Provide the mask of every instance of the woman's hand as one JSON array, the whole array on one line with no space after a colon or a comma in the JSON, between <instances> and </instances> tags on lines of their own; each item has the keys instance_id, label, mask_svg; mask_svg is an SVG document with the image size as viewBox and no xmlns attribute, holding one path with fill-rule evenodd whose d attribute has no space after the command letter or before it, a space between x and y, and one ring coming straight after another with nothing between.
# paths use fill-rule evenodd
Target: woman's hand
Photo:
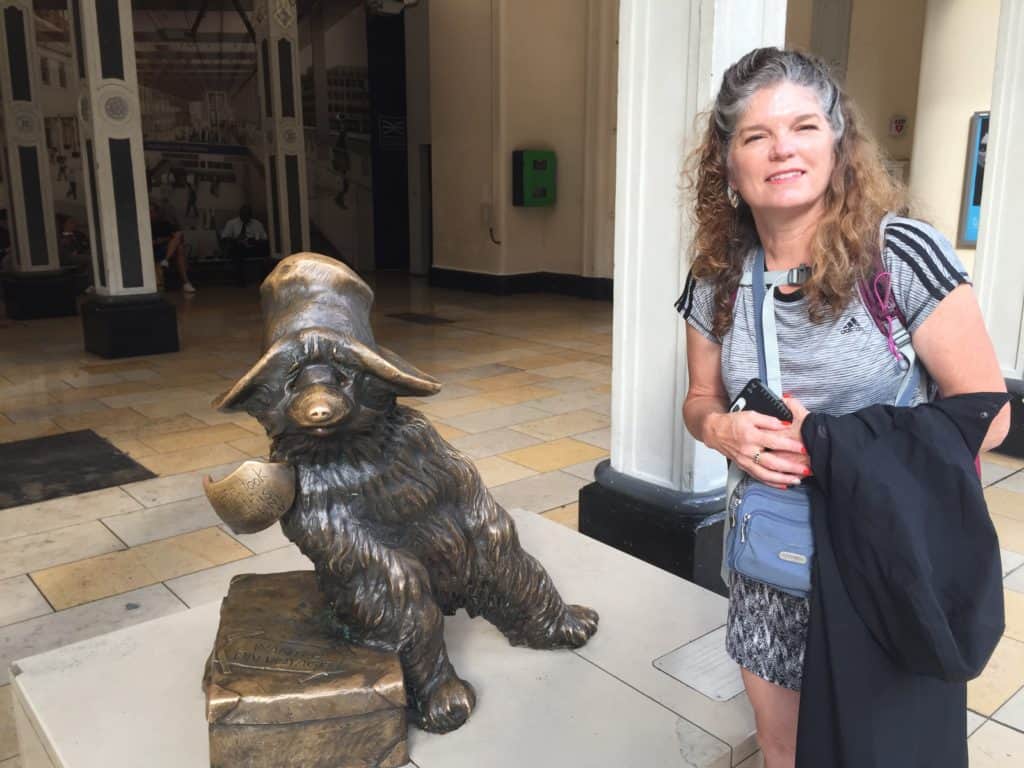
<instances>
[{"instance_id":1,"label":"woman's hand","mask_svg":"<svg viewBox=\"0 0 1024 768\"><path fill-rule=\"evenodd\" d=\"M800 437L799 427L807 412L797 400L787 400L796 420L791 424L753 411L709 415L706 421L703 438L705 443L739 465L744 471L759 481L778 487L794 485L810 474L808 458Z\"/></svg>"}]
</instances>

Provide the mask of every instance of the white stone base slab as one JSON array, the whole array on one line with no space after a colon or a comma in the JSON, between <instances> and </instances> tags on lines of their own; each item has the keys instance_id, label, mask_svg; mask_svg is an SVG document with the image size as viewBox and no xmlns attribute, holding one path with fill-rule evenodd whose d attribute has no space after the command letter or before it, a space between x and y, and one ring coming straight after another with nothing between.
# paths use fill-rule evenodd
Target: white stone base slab
<instances>
[{"instance_id":1,"label":"white stone base slab","mask_svg":"<svg viewBox=\"0 0 1024 768\"><path fill-rule=\"evenodd\" d=\"M578 652L513 648L488 622L461 614L446 620L446 638L451 658L460 674L475 685L479 703L467 726L441 737L410 729L410 754L417 768L488 768L586 766L590 768L633 766L732 768L753 754L753 717L744 695L719 703L655 669L652 660L714 631L724 622L726 602L720 597L533 514L515 512L522 544L545 564L567 601L587 604L601 612L601 627L592 642ZM217 627L220 604L216 602L16 662L13 690L23 768L207 768L209 760L201 676Z\"/></svg>"}]
</instances>

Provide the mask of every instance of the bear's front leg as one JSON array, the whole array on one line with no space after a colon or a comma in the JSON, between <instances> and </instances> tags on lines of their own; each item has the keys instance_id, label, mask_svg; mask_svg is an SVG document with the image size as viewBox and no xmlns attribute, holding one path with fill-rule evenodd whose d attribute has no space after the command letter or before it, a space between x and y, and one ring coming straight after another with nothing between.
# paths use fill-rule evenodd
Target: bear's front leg
<instances>
[{"instance_id":1,"label":"bear's front leg","mask_svg":"<svg viewBox=\"0 0 1024 768\"><path fill-rule=\"evenodd\" d=\"M419 561L388 548L373 545L372 565L346 579L330 572L322 573L321 585L333 605L338 621L346 627L355 641L397 652L402 665L406 690L414 723L424 730L440 733L451 731L466 723L475 705L475 693L470 685L458 677L447 655L443 633L443 615L433 596L427 572Z\"/></svg>"},{"instance_id":2,"label":"bear's front leg","mask_svg":"<svg viewBox=\"0 0 1024 768\"><path fill-rule=\"evenodd\" d=\"M596 611L583 606L565 604L545 568L521 547L512 518L490 499L475 533L477 541L485 545L478 548L478 571L489 574L480 593L471 597L470 606L498 628L513 645L525 645L537 649L576 648L584 645L597 630L599 617Z\"/></svg>"}]
</instances>

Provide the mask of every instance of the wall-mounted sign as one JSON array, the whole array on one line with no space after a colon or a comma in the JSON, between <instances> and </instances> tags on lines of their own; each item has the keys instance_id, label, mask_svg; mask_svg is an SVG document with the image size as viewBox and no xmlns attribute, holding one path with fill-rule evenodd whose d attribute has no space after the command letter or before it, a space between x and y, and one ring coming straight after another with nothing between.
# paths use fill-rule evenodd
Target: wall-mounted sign
<instances>
[{"instance_id":1,"label":"wall-mounted sign","mask_svg":"<svg viewBox=\"0 0 1024 768\"><path fill-rule=\"evenodd\" d=\"M990 112L974 112L971 118L958 234L958 247L976 247L980 217L981 202L987 150L990 116Z\"/></svg>"},{"instance_id":2,"label":"wall-mounted sign","mask_svg":"<svg viewBox=\"0 0 1024 768\"><path fill-rule=\"evenodd\" d=\"M889 125L889 135L892 137L901 137L905 133L908 123L908 118L904 115L894 115L890 118Z\"/></svg>"}]
</instances>

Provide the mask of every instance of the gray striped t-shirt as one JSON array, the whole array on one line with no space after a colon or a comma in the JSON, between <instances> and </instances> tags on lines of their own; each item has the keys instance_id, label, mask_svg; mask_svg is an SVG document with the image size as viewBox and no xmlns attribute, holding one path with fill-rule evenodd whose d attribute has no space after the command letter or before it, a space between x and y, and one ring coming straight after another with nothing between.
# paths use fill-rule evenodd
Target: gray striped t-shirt
<instances>
[{"instance_id":1,"label":"gray striped t-shirt","mask_svg":"<svg viewBox=\"0 0 1024 768\"><path fill-rule=\"evenodd\" d=\"M857 294L839 316L815 325L809 318L806 300L801 291L788 295L776 294L775 301L783 390L799 399L810 411L839 416L875 404L893 404L904 374L883 336ZM948 240L929 224L910 218L894 217L887 226L883 263L891 275L893 297L907 320L908 328L912 335L936 307L957 285L968 282L967 273ZM730 403L750 379L758 375L753 302L751 287L740 287L736 298L733 325L721 340L712 333L714 291L711 282L693 278L691 273L677 307L687 322L707 338L721 345L721 373ZM926 384L922 384L914 403L927 399ZM747 270L752 264L753 252L747 258Z\"/></svg>"}]
</instances>

